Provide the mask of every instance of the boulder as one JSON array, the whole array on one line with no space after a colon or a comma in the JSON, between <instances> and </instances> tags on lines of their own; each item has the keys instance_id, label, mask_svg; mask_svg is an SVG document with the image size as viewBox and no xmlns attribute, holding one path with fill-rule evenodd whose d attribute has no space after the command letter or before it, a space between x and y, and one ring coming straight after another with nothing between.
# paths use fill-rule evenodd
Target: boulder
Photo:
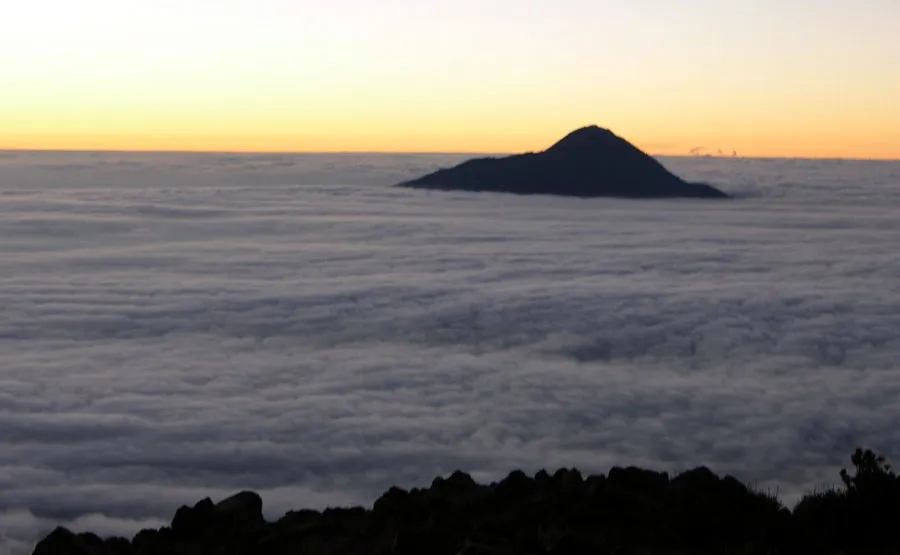
<instances>
[{"instance_id":1,"label":"boulder","mask_svg":"<svg viewBox=\"0 0 900 555\"><path fill-rule=\"evenodd\" d=\"M172 529L174 534L182 538L193 538L201 535L216 525L216 513L215 506L209 498L205 498L191 507L183 506L177 510L171 524Z\"/></svg>"},{"instance_id":2,"label":"boulder","mask_svg":"<svg viewBox=\"0 0 900 555\"><path fill-rule=\"evenodd\" d=\"M59 526L38 543L35 548L32 555L92 555L90 547L85 542L82 538L65 528Z\"/></svg>"},{"instance_id":3,"label":"boulder","mask_svg":"<svg viewBox=\"0 0 900 555\"><path fill-rule=\"evenodd\" d=\"M249 491L242 491L216 504L214 508L214 513L215 517L218 521L238 525L242 527L254 527L264 524L265 521L262 513L263 503L261 498L257 493Z\"/></svg>"},{"instance_id":4,"label":"boulder","mask_svg":"<svg viewBox=\"0 0 900 555\"><path fill-rule=\"evenodd\" d=\"M608 479L610 484L636 493L640 493L645 495L660 496L664 494L669 484L669 478L667 473L662 473L630 466L625 468L619 467L615 467L610 470L608 474Z\"/></svg>"}]
</instances>

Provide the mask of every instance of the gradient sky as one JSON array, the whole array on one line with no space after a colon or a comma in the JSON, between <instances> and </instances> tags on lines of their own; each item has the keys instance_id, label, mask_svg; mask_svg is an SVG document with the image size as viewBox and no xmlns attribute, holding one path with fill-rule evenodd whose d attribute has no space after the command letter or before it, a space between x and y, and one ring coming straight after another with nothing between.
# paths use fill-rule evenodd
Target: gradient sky
<instances>
[{"instance_id":1,"label":"gradient sky","mask_svg":"<svg viewBox=\"0 0 900 555\"><path fill-rule=\"evenodd\" d=\"M592 123L607 127L655 154L684 154L693 147L762 156L900 158L900 0L888 0L262 0L8 0L0 11L0 148L317 151L432 151L507 152L542 149L574 127Z\"/></svg>"}]
</instances>

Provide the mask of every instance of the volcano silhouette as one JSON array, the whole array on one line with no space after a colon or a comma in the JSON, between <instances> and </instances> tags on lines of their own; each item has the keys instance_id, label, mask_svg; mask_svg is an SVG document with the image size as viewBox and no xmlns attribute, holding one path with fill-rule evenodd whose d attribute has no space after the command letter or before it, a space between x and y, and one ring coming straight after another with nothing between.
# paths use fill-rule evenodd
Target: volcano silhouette
<instances>
[{"instance_id":1,"label":"volcano silhouette","mask_svg":"<svg viewBox=\"0 0 900 555\"><path fill-rule=\"evenodd\" d=\"M609 130L593 125L575 130L544 151L497 158L481 158L469 160L451 168L447 168L398 185L404 187L425 189L538 194L584 197L662 198L686 197L691 198L729 198L725 193L709 185L698 183L689 183L671 173L656 160Z\"/></svg>"}]
</instances>

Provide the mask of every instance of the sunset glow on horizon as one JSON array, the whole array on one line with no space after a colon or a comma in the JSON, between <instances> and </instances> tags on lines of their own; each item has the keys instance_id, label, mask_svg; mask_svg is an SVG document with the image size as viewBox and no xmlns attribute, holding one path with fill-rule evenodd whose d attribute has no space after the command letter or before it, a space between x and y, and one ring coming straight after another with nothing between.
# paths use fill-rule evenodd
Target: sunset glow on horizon
<instances>
[{"instance_id":1,"label":"sunset glow on horizon","mask_svg":"<svg viewBox=\"0 0 900 555\"><path fill-rule=\"evenodd\" d=\"M87 0L76 3L59 0L11 1L0 23L0 149L256 151L281 152L517 152L543 149L571 130L591 123L606 127L653 154L684 154L699 146L702 153L749 156L900 158L900 39L900 3L893 0L754 1L638 0L631 2L564 0L417 2L410 0L193 0Z\"/></svg>"}]
</instances>

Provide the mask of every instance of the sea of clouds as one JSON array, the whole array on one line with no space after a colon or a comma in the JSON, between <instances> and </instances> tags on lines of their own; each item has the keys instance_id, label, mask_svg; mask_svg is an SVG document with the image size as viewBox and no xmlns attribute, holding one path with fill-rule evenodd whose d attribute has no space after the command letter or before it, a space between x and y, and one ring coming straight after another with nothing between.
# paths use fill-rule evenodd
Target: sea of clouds
<instances>
[{"instance_id":1,"label":"sea of clouds","mask_svg":"<svg viewBox=\"0 0 900 555\"><path fill-rule=\"evenodd\" d=\"M0 551L25 550L56 525L122 536L167 523L178 506L251 488L261 493L270 519L292 508L370 503L390 485L421 486L459 467L488 482L516 469L576 467L589 474L618 464L634 464L673 471L704 464L792 500L806 490L834 483L854 446L866 444L900 460L900 162L665 158L664 164L687 179L708 181L737 196L733 201L573 199L405 190L390 185L466 158L461 155L273 155L54 153L0 152Z\"/></svg>"}]
</instances>

